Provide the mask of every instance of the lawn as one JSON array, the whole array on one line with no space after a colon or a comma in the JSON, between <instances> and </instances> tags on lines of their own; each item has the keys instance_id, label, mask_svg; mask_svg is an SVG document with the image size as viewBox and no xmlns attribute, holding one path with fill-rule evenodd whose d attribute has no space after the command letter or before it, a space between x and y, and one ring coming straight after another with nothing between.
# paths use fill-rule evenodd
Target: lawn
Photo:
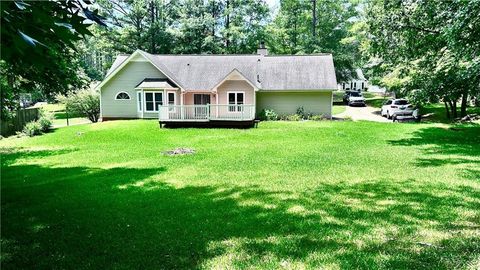
<instances>
[{"instance_id":1,"label":"lawn","mask_svg":"<svg viewBox=\"0 0 480 270\"><path fill-rule=\"evenodd\" d=\"M51 114L53 119L52 122L53 127L62 127L67 126L67 119L68 117L68 125L73 125L89 123L91 122L86 118L70 112L67 117L67 115L64 104L56 103L50 103L48 104L43 104L39 107L44 109L47 113L47 114Z\"/></svg>"},{"instance_id":2,"label":"lawn","mask_svg":"<svg viewBox=\"0 0 480 270\"><path fill-rule=\"evenodd\" d=\"M438 124L400 124L344 121L262 122L257 129L159 129L156 121L136 120L108 122L60 128L49 134L31 138L8 138L0 141L2 154L1 217L2 269L34 268L119 269L195 268L238 269L318 268L329 269L479 269L480 256L480 127L473 125L452 127ZM178 147L195 148L196 154L171 157L161 153Z\"/></svg>"},{"instance_id":3,"label":"lawn","mask_svg":"<svg viewBox=\"0 0 480 270\"><path fill-rule=\"evenodd\" d=\"M344 105L334 105L332 108L332 115L335 115L345 112L346 108L346 106Z\"/></svg>"}]
</instances>

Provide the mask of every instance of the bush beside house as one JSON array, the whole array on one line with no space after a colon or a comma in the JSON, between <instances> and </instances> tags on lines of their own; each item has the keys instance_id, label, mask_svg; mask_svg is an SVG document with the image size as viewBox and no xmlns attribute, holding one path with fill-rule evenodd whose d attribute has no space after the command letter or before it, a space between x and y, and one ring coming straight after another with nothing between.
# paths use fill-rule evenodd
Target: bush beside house
<instances>
[{"instance_id":1,"label":"bush beside house","mask_svg":"<svg viewBox=\"0 0 480 270\"><path fill-rule=\"evenodd\" d=\"M66 95L58 95L56 98L59 102L64 104L69 112L87 117L91 122L98 122L100 115L100 97L99 93L88 90L81 90L77 92L70 92Z\"/></svg>"},{"instance_id":2,"label":"bush beside house","mask_svg":"<svg viewBox=\"0 0 480 270\"><path fill-rule=\"evenodd\" d=\"M323 114L317 115L310 113L306 112L304 108L302 107L297 108L297 109L295 114L285 115L279 115L273 110L269 109L265 109L261 111L259 115L259 119L263 121L275 121L279 120L284 121L299 121L306 120L319 121L327 119Z\"/></svg>"}]
</instances>

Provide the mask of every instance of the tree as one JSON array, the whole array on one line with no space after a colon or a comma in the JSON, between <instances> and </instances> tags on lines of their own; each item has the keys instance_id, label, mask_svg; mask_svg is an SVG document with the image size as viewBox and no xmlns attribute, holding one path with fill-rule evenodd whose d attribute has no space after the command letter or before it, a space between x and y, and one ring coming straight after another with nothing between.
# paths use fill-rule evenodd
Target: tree
<instances>
[{"instance_id":1,"label":"tree","mask_svg":"<svg viewBox=\"0 0 480 270\"><path fill-rule=\"evenodd\" d=\"M73 87L78 87L86 83L79 69L78 61L74 58L75 42L87 35L91 34L87 29L89 24L85 22L86 18L102 23L101 18L96 12L92 12L88 8L89 1L68 0L70 1L50 1L46 2L34 1L4 1L0 2L1 12L1 37L2 41L1 48L2 81L6 82L6 87L2 87L1 96L2 118L19 105L16 101L20 92L30 92L39 89L44 93L47 98L58 92L64 92Z\"/></svg>"},{"instance_id":2,"label":"tree","mask_svg":"<svg viewBox=\"0 0 480 270\"><path fill-rule=\"evenodd\" d=\"M65 95L61 94L57 95L56 99L61 103L65 104L66 110L75 114L81 115L86 117L92 122L98 122L100 114L100 97L99 93L88 90L82 90L74 92L70 92Z\"/></svg>"},{"instance_id":3,"label":"tree","mask_svg":"<svg viewBox=\"0 0 480 270\"><path fill-rule=\"evenodd\" d=\"M333 54L338 81L344 81L356 76L354 70L359 64L357 60L358 58L359 45L354 38L350 30L353 26L358 12L357 11L355 2L348 0L334 1L290 0L283 0L281 4L279 12L273 21L267 28L267 43L273 54L332 53Z\"/></svg>"},{"instance_id":4,"label":"tree","mask_svg":"<svg viewBox=\"0 0 480 270\"><path fill-rule=\"evenodd\" d=\"M410 1L368 1L366 5L366 19L371 37L370 56L380 58L383 72L380 76L392 77L392 73L397 70L396 75L402 89L401 95L410 95L414 93L425 92L420 95L428 101L434 99L441 100L445 103L447 116L457 117L457 103L461 101L460 115L465 116L468 97L478 95L480 80L480 65L480 42L477 38L480 32L480 25L478 21L480 14L480 1L426 1L412 0Z\"/></svg>"}]
</instances>

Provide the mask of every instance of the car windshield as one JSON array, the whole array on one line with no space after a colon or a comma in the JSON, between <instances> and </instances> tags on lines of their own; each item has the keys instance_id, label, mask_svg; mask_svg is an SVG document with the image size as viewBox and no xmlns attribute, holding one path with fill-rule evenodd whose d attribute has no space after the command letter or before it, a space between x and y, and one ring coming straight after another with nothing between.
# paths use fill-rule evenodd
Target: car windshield
<instances>
[{"instance_id":1,"label":"car windshield","mask_svg":"<svg viewBox=\"0 0 480 270\"><path fill-rule=\"evenodd\" d=\"M406 100L397 100L393 103L396 105L407 105L408 103L408 101Z\"/></svg>"},{"instance_id":2,"label":"car windshield","mask_svg":"<svg viewBox=\"0 0 480 270\"><path fill-rule=\"evenodd\" d=\"M356 92L352 92L351 94L350 92L350 96L357 97L361 97L362 96L361 93Z\"/></svg>"}]
</instances>

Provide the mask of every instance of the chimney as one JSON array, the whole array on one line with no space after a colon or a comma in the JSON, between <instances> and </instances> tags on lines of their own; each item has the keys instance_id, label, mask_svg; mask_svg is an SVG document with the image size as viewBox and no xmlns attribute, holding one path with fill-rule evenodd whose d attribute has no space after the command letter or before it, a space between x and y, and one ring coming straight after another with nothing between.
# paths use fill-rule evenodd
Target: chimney
<instances>
[{"instance_id":1,"label":"chimney","mask_svg":"<svg viewBox=\"0 0 480 270\"><path fill-rule=\"evenodd\" d=\"M259 48L257 50L257 54L260 55L264 55L262 56L268 55L268 51L266 47L265 48L265 43L263 40L261 43L260 41Z\"/></svg>"}]
</instances>

